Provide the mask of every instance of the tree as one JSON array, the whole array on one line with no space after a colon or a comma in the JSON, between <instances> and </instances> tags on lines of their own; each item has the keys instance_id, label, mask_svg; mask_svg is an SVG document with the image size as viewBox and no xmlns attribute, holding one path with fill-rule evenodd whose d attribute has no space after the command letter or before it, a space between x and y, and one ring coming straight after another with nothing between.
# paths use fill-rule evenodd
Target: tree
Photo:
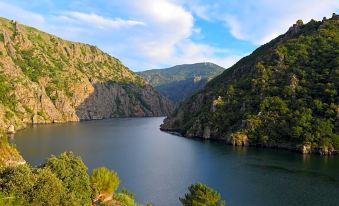
<instances>
[{"instance_id":1,"label":"tree","mask_svg":"<svg viewBox=\"0 0 339 206\"><path fill-rule=\"evenodd\" d=\"M65 201L67 201L68 205L81 205L79 206L88 205L91 203L91 196L92 190L90 184L89 176L87 173L87 168L80 158L76 156L71 152L63 152L59 157L53 156L41 167L44 168L49 168L62 182L66 190Z\"/></svg>"},{"instance_id":2,"label":"tree","mask_svg":"<svg viewBox=\"0 0 339 206\"><path fill-rule=\"evenodd\" d=\"M101 194L111 194L116 191L120 183L119 177L118 176L116 172L112 171L105 167L101 167L101 168L94 169L92 173L91 180L92 187Z\"/></svg>"},{"instance_id":3,"label":"tree","mask_svg":"<svg viewBox=\"0 0 339 206\"><path fill-rule=\"evenodd\" d=\"M5 195L0 192L0 206L21 206L25 205L24 201L20 199L15 198L15 196L13 195Z\"/></svg>"},{"instance_id":4,"label":"tree","mask_svg":"<svg viewBox=\"0 0 339 206\"><path fill-rule=\"evenodd\" d=\"M28 204L30 197L31 193L31 189L34 185L36 181L36 178L32 172L30 167L26 165L20 165L16 167L11 167L1 168L0 171L0 190L6 197L10 197L10 199L16 200L20 200L24 201L25 204Z\"/></svg>"},{"instance_id":5,"label":"tree","mask_svg":"<svg viewBox=\"0 0 339 206\"><path fill-rule=\"evenodd\" d=\"M32 205L40 206L47 206L64 205L68 205L67 202L62 202L63 197L65 194L65 190L62 184L61 180L59 180L55 174L51 172L52 171L48 168L43 168L45 169L37 169L36 172L36 182L34 186L31 191L31 201L30 201Z\"/></svg>"},{"instance_id":6,"label":"tree","mask_svg":"<svg viewBox=\"0 0 339 206\"><path fill-rule=\"evenodd\" d=\"M181 198L179 198L180 202L185 206L223 206L225 205L224 201L221 201L221 195L217 192L215 191L211 188L201 183L197 183L192 185L188 188L189 192L185 194L185 197Z\"/></svg>"},{"instance_id":7,"label":"tree","mask_svg":"<svg viewBox=\"0 0 339 206\"><path fill-rule=\"evenodd\" d=\"M127 206L137 206L137 204L134 199L129 196L129 195L123 193L119 193L114 195L113 199L118 202L122 205Z\"/></svg>"}]
</instances>

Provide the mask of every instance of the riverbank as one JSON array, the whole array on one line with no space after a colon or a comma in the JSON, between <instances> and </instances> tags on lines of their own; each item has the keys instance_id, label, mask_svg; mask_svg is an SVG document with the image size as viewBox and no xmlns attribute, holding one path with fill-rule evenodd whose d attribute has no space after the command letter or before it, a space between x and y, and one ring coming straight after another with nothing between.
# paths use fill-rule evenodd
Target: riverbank
<instances>
[{"instance_id":1,"label":"riverbank","mask_svg":"<svg viewBox=\"0 0 339 206\"><path fill-rule=\"evenodd\" d=\"M172 130L168 129L160 128L161 131L166 132L170 134L186 138L193 139L197 139L205 141L207 140L210 141L218 142L224 144L231 145L239 147L247 147L264 148L262 149L268 148L272 149L285 150L306 155L310 154L323 156L327 156L338 155L339 151L337 150L331 150L320 148L313 148L312 149L310 145L304 145L299 148L295 147L292 145L287 143L275 144L259 144L251 143L246 140L247 141L237 141L233 140L230 138L215 138L213 137L207 138L196 136L191 136L193 137L186 136L179 131L177 130Z\"/></svg>"}]
</instances>

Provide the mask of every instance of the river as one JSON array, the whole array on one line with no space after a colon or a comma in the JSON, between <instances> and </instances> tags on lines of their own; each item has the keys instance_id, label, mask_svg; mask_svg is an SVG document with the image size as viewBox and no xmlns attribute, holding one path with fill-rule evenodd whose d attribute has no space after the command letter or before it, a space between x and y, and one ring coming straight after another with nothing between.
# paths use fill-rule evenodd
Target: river
<instances>
[{"instance_id":1,"label":"river","mask_svg":"<svg viewBox=\"0 0 339 206\"><path fill-rule=\"evenodd\" d=\"M58 154L64 151L71 151L80 156L89 168L89 172L96 167L105 166L118 172L122 186L135 193L137 201L142 203L151 202L158 206L173 206L180 205L178 198L186 192L189 185L198 181L207 184L221 193L228 206L262 206L325 205L339 205L339 156L325 157L314 155L303 155L281 150L234 147L220 143L190 139L168 134L158 129L164 118L123 118L62 124L36 125L19 132L15 136L12 140L26 160L32 165L39 165L52 154Z\"/></svg>"}]
</instances>

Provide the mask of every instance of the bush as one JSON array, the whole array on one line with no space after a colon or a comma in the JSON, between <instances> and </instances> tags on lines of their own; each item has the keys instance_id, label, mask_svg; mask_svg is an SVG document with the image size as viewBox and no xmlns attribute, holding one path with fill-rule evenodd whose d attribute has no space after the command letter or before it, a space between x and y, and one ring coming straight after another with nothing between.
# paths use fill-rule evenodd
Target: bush
<instances>
[{"instance_id":1,"label":"bush","mask_svg":"<svg viewBox=\"0 0 339 206\"><path fill-rule=\"evenodd\" d=\"M65 189L62 184L62 181L58 179L56 175L49 169L47 168L43 168L45 169L37 169L36 172L36 182L31 192L31 204L33 205L40 206L38 205L45 206L66 205L67 205L67 201L66 199L63 203L63 198L65 194Z\"/></svg>"},{"instance_id":2,"label":"bush","mask_svg":"<svg viewBox=\"0 0 339 206\"><path fill-rule=\"evenodd\" d=\"M224 201L221 201L221 195L217 192L212 189L201 183L197 183L192 185L188 188L189 192L185 194L185 197L179 199L183 206L223 206L225 205Z\"/></svg>"},{"instance_id":3,"label":"bush","mask_svg":"<svg viewBox=\"0 0 339 206\"><path fill-rule=\"evenodd\" d=\"M0 171L0 189L3 194L8 197L16 201L21 201L26 204L28 204L32 194L31 189L33 188L36 181L36 178L29 167L26 165L21 165L17 167L12 167L2 168Z\"/></svg>"},{"instance_id":4,"label":"bush","mask_svg":"<svg viewBox=\"0 0 339 206\"><path fill-rule=\"evenodd\" d=\"M127 206L137 206L137 205L134 200L134 199L129 196L129 195L123 193L119 193L115 195L114 195L113 199L117 201L122 205Z\"/></svg>"},{"instance_id":5,"label":"bush","mask_svg":"<svg viewBox=\"0 0 339 206\"><path fill-rule=\"evenodd\" d=\"M119 185L120 181L118 176L116 172L110 170L104 167L100 167L102 168L94 169L92 173L91 180L92 187L96 189L99 193L100 194L110 194L114 192L115 192Z\"/></svg>"},{"instance_id":6,"label":"bush","mask_svg":"<svg viewBox=\"0 0 339 206\"><path fill-rule=\"evenodd\" d=\"M19 200L14 197L16 196L10 195L6 195L0 192L0 206L21 206L25 204L22 200Z\"/></svg>"},{"instance_id":7,"label":"bush","mask_svg":"<svg viewBox=\"0 0 339 206\"><path fill-rule=\"evenodd\" d=\"M87 173L87 168L80 158L76 156L70 152L64 152L59 157L53 156L41 167L44 168L49 168L62 182L65 188L66 192L65 200L66 199L74 205L89 205L91 202L91 196L92 190L91 190L89 177Z\"/></svg>"}]
</instances>

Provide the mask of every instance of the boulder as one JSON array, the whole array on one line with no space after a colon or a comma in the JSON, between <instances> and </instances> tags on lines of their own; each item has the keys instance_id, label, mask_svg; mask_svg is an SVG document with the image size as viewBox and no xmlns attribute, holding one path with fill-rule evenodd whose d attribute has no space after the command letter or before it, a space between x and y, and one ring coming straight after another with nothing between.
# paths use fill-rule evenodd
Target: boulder
<instances>
[{"instance_id":1,"label":"boulder","mask_svg":"<svg viewBox=\"0 0 339 206\"><path fill-rule=\"evenodd\" d=\"M7 133L12 134L16 133L15 132L15 128L14 125L10 125L8 128L8 129Z\"/></svg>"}]
</instances>

